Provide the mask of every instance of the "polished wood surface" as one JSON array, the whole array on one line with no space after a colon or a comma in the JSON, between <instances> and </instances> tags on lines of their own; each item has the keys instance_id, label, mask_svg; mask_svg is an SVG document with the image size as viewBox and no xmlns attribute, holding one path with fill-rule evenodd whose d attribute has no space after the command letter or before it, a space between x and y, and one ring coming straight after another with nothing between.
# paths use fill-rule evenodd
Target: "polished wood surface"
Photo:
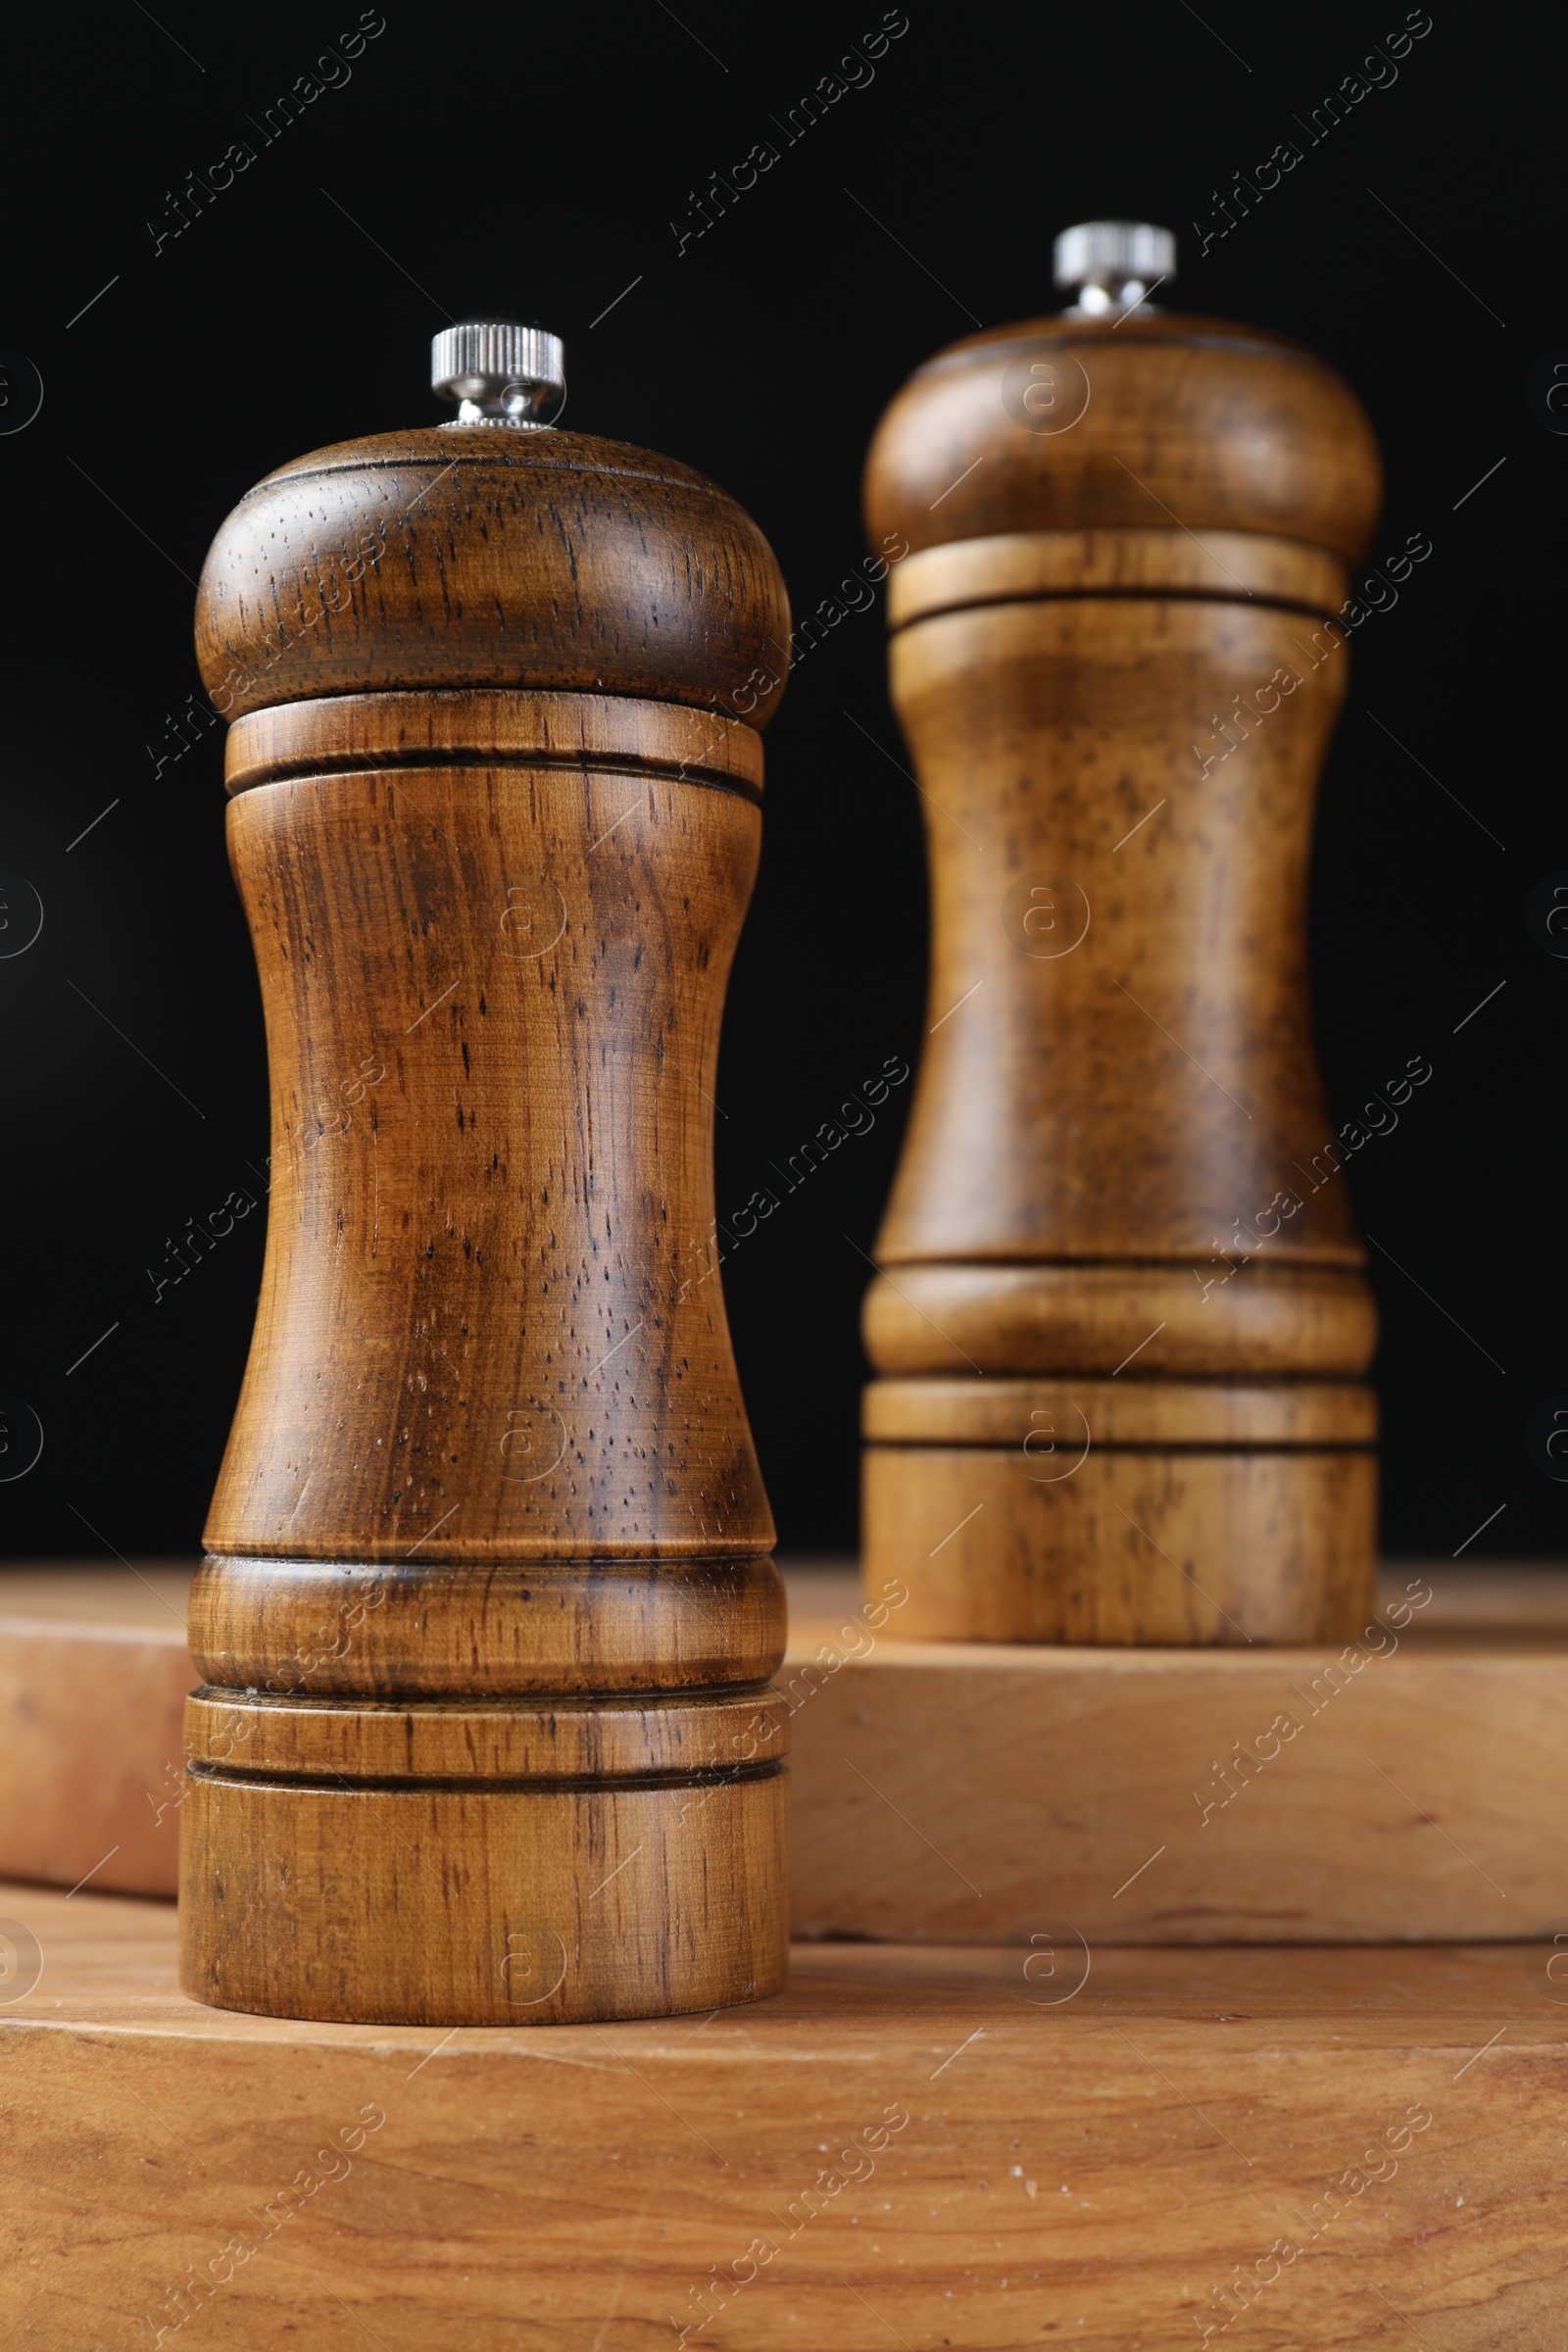
<instances>
[{"instance_id":1,"label":"polished wood surface","mask_svg":"<svg viewBox=\"0 0 1568 2352\"><path fill-rule=\"evenodd\" d=\"M1376 1525L1376 1460L1366 1448L1102 1446L1074 1465L1074 1452L941 1444L928 1429L919 1442L866 1447L862 1467L865 1581L870 1593L894 1576L907 1580L911 1593L905 1629L909 1639L1127 1643L1318 1642L1336 1638L1369 1606L1368 1531Z\"/></svg>"},{"instance_id":2,"label":"polished wood surface","mask_svg":"<svg viewBox=\"0 0 1568 2352\"><path fill-rule=\"evenodd\" d=\"M781 699L791 630L787 596L772 553L754 520L716 486L681 464L643 450L576 432L442 427L366 436L280 466L241 500L217 536L203 570L197 613L197 659L219 710L229 717L299 700L389 690L528 688L630 695L720 711L761 727Z\"/></svg>"},{"instance_id":3,"label":"polished wood surface","mask_svg":"<svg viewBox=\"0 0 1568 2352\"><path fill-rule=\"evenodd\" d=\"M711 1772L740 1763L777 1761L789 1748L789 1704L779 1690L715 1690L704 1700L637 1695L616 1708L596 1699L575 1704L553 1695L524 1703L454 1707L443 1699L388 1699L376 1704L318 1695L276 1698L240 1710L223 1690L203 1685L185 1700L184 1726L188 1756L196 1763L236 1763L261 1776L300 1774L350 1784L397 1779L472 1784L571 1779L601 1775L619 1782L686 1771Z\"/></svg>"},{"instance_id":4,"label":"polished wood surface","mask_svg":"<svg viewBox=\"0 0 1568 2352\"><path fill-rule=\"evenodd\" d=\"M1114 320L1054 316L984 331L947 348L919 368L891 403L873 442L866 472L865 514L873 546L890 530L904 530L912 549L1026 531L1160 530L1179 525L1202 534L1232 531L1298 541L1355 564L1366 551L1381 500L1382 466L1367 416L1349 389L1313 354L1287 338L1225 320L1158 311Z\"/></svg>"},{"instance_id":5,"label":"polished wood surface","mask_svg":"<svg viewBox=\"0 0 1568 2352\"><path fill-rule=\"evenodd\" d=\"M540 2025L671 2014L727 2006L778 1990L788 1959L789 1792L782 1763L740 1765L727 1738L714 1770L618 1778L601 1762L570 1779L490 1785L417 1780L405 1762L386 1784L348 1787L294 1771L283 1781L253 1776L238 1763L192 1767L181 1822L181 1910L194 1906L205 1932L186 1936L180 1983L196 1999L220 2007L282 2016L444 2026L505 2024L524 2010Z\"/></svg>"},{"instance_id":6,"label":"polished wood surface","mask_svg":"<svg viewBox=\"0 0 1568 2352\"><path fill-rule=\"evenodd\" d=\"M1071 1382L991 1378L982 1380L882 1379L863 1392L862 1430L866 1440L891 1445L924 1442L939 1434L957 1444L1023 1447L1036 1472L1063 1468L1077 1453L1107 1445L1206 1446L1236 1443L1290 1447L1328 1444L1365 1445L1377 1436L1377 1398L1361 1384L1314 1382L1130 1381L1089 1377Z\"/></svg>"},{"instance_id":7,"label":"polished wood surface","mask_svg":"<svg viewBox=\"0 0 1568 2352\"><path fill-rule=\"evenodd\" d=\"M190 1649L202 1676L221 1687L271 1693L356 1691L365 1694L488 1695L694 1690L704 1685L763 1683L784 1649L786 1605L778 1571L767 1557L708 1561L631 1560L625 1563L465 1565L397 1563L384 1570L309 1561L210 1558L197 1575L191 1594Z\"/></svg>"},{"instance_id":8,"label":"polished wood surface","mask_svg":"<svg viewBox=\"0 0 1568 2352\"><path fill-rule=\"evenodd\" d=\"M762 786L762 745L755 727L718 713L630 697L497 690L346 695L258 710L234 720L226 741L225 776L231 794L300 773L318 775L340 769L417 767L458 755L481 766L520 761L526 767L614 768L623 762L629 775L652 771L711 782L759 796Z\"/></svg>"},{"instance_id":9,"label":"polished wood surface","mask_svg":"<svg viewBox=\"0 0 1568 2352\"><path fill-rule=\"evenodd\" d=\"M857 1944L798 1946L790 1988L758 2006L677 2023L469 2031L294 2024L200 2009L177 1991L171 1908L5 1888L0 1907L42 1946L42 1979L0 2010L8 2093L27 2125L6 2204L8 2320L36 2352L186 2340L259 2352L286 2343L510 2352L525 2340L586 2352L664 2344L869 2352L887 2343L1002 2352L1058 2337L1104 2352L1234 2334L1270 2352L1554 2346L1568 2285L1560 2084L1568 2028L1546 1946L1119 1952L1040 1935L1005 1951Z\"/></svg>"},{"instance_id":10,"label":"polished wood surface","mask_svg":"<svg viewBox=\"0 0 1568 2352\"><path fill-rule=\"evenodd\" d=\"M1029 1265L931 1262L895 1265L876 1279L867 1292L862 1320L867 1351L882 1372L1005 1376L1039 1374L1136 1379L1254 1377L1272 1383L1291 1376L1340 1381L1366 1371L1377 1340L1376 1310L1369 1289L1358 1271L1270 1264L1237 1250L1218 1275L1211 1254L1185 1265L1040 1262Z\"/></svg>"},{"instance_id":11,"label":"polished wood surface","mask_svg":"<svg viewBox=\"0 0 1568 2352\"><path fill-rule=\"evenodd\" d=\"M233 715L227 841L262 978L272 1096L268 1245L255 1334L191 1600L191 1650L209 1695L193 1713L182 1837L183 1982L202 2000L277 2014L464 2024L507 2018L522 1995L551 2021L705 2009L775 1990L787 1962L787 1744L764 1689L784 1647L783 1592L722 1302L713 1223L713 1100L724 991L760 847L761 726L777 700L789 608L762 535L729 498L681 466L579 435L480 429L388 435L302 459L251 492L218 535L198 594L197 648L214 701ZM439 1702L447 1744L386 1741L382 1700ZM386 1768L368 1772L347 1722L313 1748L308 1704L330 1692ZM540 1704L577 1722L550 1770L531 1766ZM659 1737L628 1744L627 1701L647 1701ZM292 1741L276 1737L278 1701L301 1701ZM203 1706L228 1726L215 1748Z\"/></svg>"},{"instance_id":12,"label":"polished wood surface","mask_svg":"<svg viewBox=\"0 0 1568 2352\"><path fill-rule=\"evenodd\" d=\"M1315 775L1348 680L1345 657L1309 673L1244 748L1203 776L1192 753L1239 681L1264 682L1290 661L1298 615L1247 604L1131 598L1007 603L923 618L893 638L891 691L920 773L931 865L933 936L928 1026L903 1156L877 1247L888 1267L932 1261L1174 1261L1199 1304L1200 1279L1228 1273L1227 1250L1272 1266L1355 1267L1363 1261L1346 1184L1297 1174L1334 1135L1313 1053L1304 930ZM1032 906L1017 885L1044 870L1061 878ZM1308 1208L1283 1217L1275 1196L1289 1185ZM1251 1238L1272 1210L1277 1229Z\"/></svg>"},{"instance_id":13,"label":"polished wood surface","mask_svg":"<svg viewBox=\"0 0 1568 2352\"><path fill-rule=\"evenodd\" d=\"M215 1552L396 1562L418 1544L421 1563L766 1552L773 1537L735 1374L713 1243L712 1142L721 998L760 852L760 814L742 795L662 775L462 765L282 781L241 793L229 805L230 857L251 922L270 1025L273 1185L258 1332L206 1535Z\"/></svg>"},{"instance_id":14,"label":"polished wood surface","mask_svg":"<svg viewBox=\"0 0 1568 2352\"><path fill-rule=\"evenodd\" d=\"M1206 530L1201 539L1168 528L1017 531L932 545L906 557L888 577L888 620L894 630L928 614L1024 598L1169 592L1211 595L1233 603L1239 593L1288 605L1298 610L1333 614L1345 601L1346 571L1341 558L1321 548L1249 531Z\"/></svg>"},{"instance_id":15,"label":"polished wood surface","mask_svg":"<svg viewBox=\"0 0 1568 2352\"><path fill-rule=\"evenodd\" d=\"M1146 1383L1354 1380L1369 1367L1377 1334L1363 1252L1313 1050L1305 921L1316 776L1347 687L1343 601L1376 513L1380 469L1355 398L1308 353L1249 329L1155 314L1098 322L1066 317L969 338L918 369L882 417L866 466L866 526L909 540L891 617L890 693L918 775L931 879L932 944L927 1035L862 1327L874 1369L905 1381L898 1457L877 1446L865 1458L862 1539L870 1580L900 1573L913 1593L908 1627L948 1638L1150 1642L1313 1641L1349 1629L1370 1602L1377 1489L1367 1427L1284 1460L1239 1431L1231 1460L1116 1459L1114 1435L1071 1485L1044 1483L1023 1457L962 1460L935 1386L923 1424L912 1381L1043 1375ZM1185 1589L1142 1554L1125 1522L1150 1519ZM1431 1065L1394 1074L1407 1102ZM1145 1419L1181 1420L1175 1389ZM943 1550L967 1509L974 1528Z\"/></svg>"}]
</instances>

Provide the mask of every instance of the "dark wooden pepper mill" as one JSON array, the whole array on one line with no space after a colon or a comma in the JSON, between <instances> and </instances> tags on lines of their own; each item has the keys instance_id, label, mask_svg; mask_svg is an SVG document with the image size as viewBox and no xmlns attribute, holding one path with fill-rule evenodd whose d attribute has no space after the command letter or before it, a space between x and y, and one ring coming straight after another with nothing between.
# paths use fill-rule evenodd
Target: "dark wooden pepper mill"
<instances>
[{"instance_id":1,"label":"dark wooden pepper mill","mask_svg":"<svg viewBox=\"0 0 1568 2352\"><path fill-rule=\"evenodd\" d=\"M742 692L791 635L779 568L756 524L713 484L666 458L550 426L564 392L558 339L505 323L472 323L435 338L436 388L462 400L458 422L350 442L282 467L240 502L208 556L196 611L201 672L228 716L228 847L261 967L271 1075L272 1181L258 1324L191 1602L190 1647L206 1682L189 1703L181 1885L182 1984L209 2004L290 2016L444 2025L604 2019L713 2008L776 1990L787 1960L787 1708L767 1681L784 1650L784 1603L771 1521L739 1392L713 1250L712 1107L722 997L760 854L762 726L778 695Z\"/></svg>"},{"instance_id":2,"label":"dark wooden pepper mill","mask_svg":"<svg viewBox=\"0 0 1568 2352\"><path fill-rule=\"evenodd\" d=\"M1316 776L1347 683L1341 609L1377 514L1381 469L1367 418L1348 388L1306 351L1271 333L1155 310L1145 293L1175 265L1166 231L1093 222L1058 239L1056 281L1080 290L1066 313L967 338L919 368L881 419L868 459L864 503L872 544L899 530L912 547L890 586L891 694L918 771L931 870L933 928L929 1032L863 1324L877 1379L865 1394L864 1556L870 1586L896 1573L910 1589L906 1635L1117 1642L1303 1642L1348 1636L1370 1606L1375 1542L1373 1303L1316 1065L1307 990L1305 906Z\"/></svg>"}]
</instances>

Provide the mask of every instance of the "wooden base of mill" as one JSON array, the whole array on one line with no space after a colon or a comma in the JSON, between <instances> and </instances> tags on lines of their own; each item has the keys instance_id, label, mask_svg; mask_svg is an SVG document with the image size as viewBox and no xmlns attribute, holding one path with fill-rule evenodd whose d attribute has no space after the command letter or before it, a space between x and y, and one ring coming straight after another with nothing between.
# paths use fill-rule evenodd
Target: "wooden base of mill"
<instances>
[{"instance_id":1,"label":"wooden base of mill","mask_svg":"<svg viewBox=\"0 0 1568 2352\"><path fill-rule=\"evenodd\" d=\"M368 1787L257 1779L193 1767L184 1811L180 1895L185 1932L181 1985L212 2006L299 2019L435 2025L543 2025L703 2012L762 1997L781 1988L787 1966L787 1912L757 1890L788 1885L787 1775L771 1763L747 1773L490 1788L433 1784ZM473 1729L455 1709L442 1729L464 1741ZM599 1719L582 1709L576 1733L591 1745ZM508 1728L525 1738L534 1725L519 1708ZM191 1705L213 1709L216 1695L201 1692ZM220 1694L217 1710L230 1723L235 1713Z\"/></svg>"},{"instance_id":2,"label":"wooden base of mill","mask_svg":"<svg viewBox=\"0 0 1568 2352\"><path fill-rule=\"evenodd\" d=\"M1353 1384L1144 1380L1023 1381L881 1380L864 1393L863 1524L865 1589L875 1595L898 1578L910 1593L900 1621L901 1639L1144 1644L1300 1643L1349 1639L1367 1619L1373 1596L1377 1538L1376 1403L1372 1391Z\"/></svg>"},{"instance_id":3,"label":"wooden base of mill","mask_svg":"<svg viewBox=\"0 0 1568 2352\"><path fill-rule=\"evenodd\" d=\"M210 1680L187 1700L180 1863L181 1984L210 2005L305 2020L439 2026L554 2024L670 2015L754 2001L784 1984L788 1946L788 1702L765 1683L783 1648L782 1585L770 1560L672 1568L648 1564L411 1572L315 1563L209 1561L196 1580L190 1616L193 1655ZM270 1674L229 1636L266 1625L293 1672ZM460 1648L473 1689L459 1698L432 1690Z\"/></svg>"}]
</instances>

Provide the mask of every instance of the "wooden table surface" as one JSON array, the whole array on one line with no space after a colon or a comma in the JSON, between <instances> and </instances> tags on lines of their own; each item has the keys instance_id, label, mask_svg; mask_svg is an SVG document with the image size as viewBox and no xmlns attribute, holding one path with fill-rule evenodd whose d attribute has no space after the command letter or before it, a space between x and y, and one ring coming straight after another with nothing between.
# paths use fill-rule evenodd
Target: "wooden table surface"
<instances>
[{"instance_id":1,"label":"wooden table surface","mask_svg":"<svg viewBox=\"0 0 1568 2352\"><path fill-rule=\"evenodd\" d=\"M1561 2346L1568 2306L1568 2016L1540 1948L1102 1950L1014 1949L798 1945L788 1990L753 2008L660 2024L451 2033L297 2025L200 2009L176 1990L172 1905L7 1886L0 1912L42 1947L37 1985L0 2006L8 2180L0 2218L10 2339L36 2352L118 2352L141 2345L403 2352L649 2352L683 2341L726 2352L866 2352L892 2344L996 2352L1058 2341L1121 2352L1237 2336L1259 2352L1355 2346L1450 2352Z\"/></svg>"}]
</instances>

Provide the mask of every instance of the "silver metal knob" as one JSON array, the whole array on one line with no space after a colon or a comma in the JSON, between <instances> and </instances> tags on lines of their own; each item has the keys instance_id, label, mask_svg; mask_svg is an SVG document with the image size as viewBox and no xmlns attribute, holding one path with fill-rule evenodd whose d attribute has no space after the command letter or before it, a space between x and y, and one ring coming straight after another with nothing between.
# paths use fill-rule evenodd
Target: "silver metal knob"
<instances>
[{"instance_id":1,"label":"silver metal knob","mask_svg":"<svg viewBox=\"0 0 1568 2352\"><path fill-rule=\"evenodd\" d=\"M1176 265L1176 240L1169 230L1144 222L1104 220L1075 224L1057 235L1054 250L1054 284L1077 292L1071 315L1087 317L1149 311L1148 292L1174 273Z\"/></svg>"},{"instance_id":2,"label":"silver metal knob","mask_svg":"<svg viewBox=\"0 0 1568 2352\"><path fill-rule=\"evenodd\" d=\"M461 321L433 337L431 360L432 390L460 404L456 426L546 427L561 413L566 395L563 342L557 335L510 320Z\"/></svg>"}]
</instances>

